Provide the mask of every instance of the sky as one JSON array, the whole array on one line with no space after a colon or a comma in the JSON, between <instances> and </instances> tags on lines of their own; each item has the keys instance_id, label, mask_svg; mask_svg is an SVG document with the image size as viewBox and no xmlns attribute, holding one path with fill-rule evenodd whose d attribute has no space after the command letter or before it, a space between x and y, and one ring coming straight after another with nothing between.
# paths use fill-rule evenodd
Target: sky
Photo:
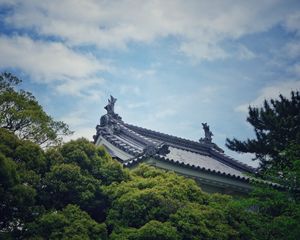
<instances>
[{"instance_id":1,"label":"sky","mask_svg":"<svg viewBox=\"0 0 300 240\"><path fill-rule=\"evenodd\" d=\"M120 0L111 1L91 0L53 0L49 1L19 0L0 0L0 71L10 71L23 80L22 88L32 92L47 113L56 119L66 122L75 133L65 140L85 137L91 140L100 118L105 112L104 108L110 95L117 98L115 110L125 122L154 130L197 141L204 136L201 123L207 122L214 135L213 140L229 155L252 166L256 165L247 154L239 155L225 148L225 139L235 137L242 140L254 137L253 128L246 122L248 106L260 106L264 99L276 98L280 93L289 97L291 90L300 90L300 0L258 0L246 1L224 0L162 0L158 1Z\"/></svg>"}]
</instances>

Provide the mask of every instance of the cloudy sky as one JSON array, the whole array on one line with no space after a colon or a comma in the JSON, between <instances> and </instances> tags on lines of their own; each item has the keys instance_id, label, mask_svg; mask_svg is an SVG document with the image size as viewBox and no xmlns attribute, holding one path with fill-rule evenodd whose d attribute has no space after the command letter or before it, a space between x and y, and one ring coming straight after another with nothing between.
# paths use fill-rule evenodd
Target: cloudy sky
<instances>
[{"instance_id":1,"label":"cloudy sky","mask_svg":"<svg viewBox=\"0 0 300 240\"><path fill-rule=\"evenodd\" d=\"M278 0L227 1L223 0L188 0L132 1L68 0L34 1L0 0L0 71L10 71L23 79L23 88L32 92L48 113L56 119L66 121L75 132L73 138L84 136L91 140L100 117L105 113L104 107L110 94L117 98L116 110L125 122L179 136L197 141L203 134L201 123L206 121L214 134L214 141L229 154L245 162L249 161L249 156L238 156L224 147L226 137L236 137L242 139L253 136L253 129L245 122L248 104L258 106L265 98L276 97L280 93L288 96L291 90L300 90L300 1Z\"/></svg>"}]
</instances>

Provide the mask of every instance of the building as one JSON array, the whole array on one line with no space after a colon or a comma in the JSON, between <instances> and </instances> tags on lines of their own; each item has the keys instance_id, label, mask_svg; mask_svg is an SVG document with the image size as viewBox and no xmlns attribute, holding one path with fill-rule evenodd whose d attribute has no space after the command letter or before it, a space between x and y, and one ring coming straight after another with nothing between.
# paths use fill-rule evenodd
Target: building
<instances>
[{"instance_id":1,"label":"building","mask_svg":"<svg viewBox=\"0 0 300 240\"><path fill-rule=\"evenodd\" d=\"M103 145L111 155L125 166L130 168L134 167L140 163L146 163L162 169L174 171L185 176L193 178L197 181L203 190L207 192L217 192L235 195L241 195L249 192L252 188L250 183L253 179L250 175L254 173L255 169L236 160L226 155L222 149L212 142L212 134L207 123L202 123L205 137L200 139L199 142L188 140L125 123L119 115L114 112L114 106L117 99L111 96L105 109L108 112L100 118L100 124L96 128L97 133L94 137L94 141L96 145Z\"/></svg>"}]
</instances>

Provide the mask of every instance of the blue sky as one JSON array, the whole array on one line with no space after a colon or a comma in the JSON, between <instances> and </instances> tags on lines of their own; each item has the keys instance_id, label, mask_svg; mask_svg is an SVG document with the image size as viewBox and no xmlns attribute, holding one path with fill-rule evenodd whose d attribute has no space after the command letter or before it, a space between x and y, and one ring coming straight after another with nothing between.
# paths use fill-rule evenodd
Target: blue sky
<instances>
[{"instance_id":1,"label":"blue sky","mask_svg":"<svg viewBox=\"0 0 300 240\"><path fill-rule=\"evenodd\" d=\"M94 0L76 1L67 0L33 1L0 0L0 71L9 70L24 80L22 87L32 92L48 113L57 119L65 121L76 132L71 138L83 136L91 140L100 117L105 113L104 107L110 94L117 98L116 110L125 122L197 141L203 136L201 122L207 122L214 134L213 140L230 155L250 164L250 155L237 155L224 147L226 137L245 139L253 136L253 130L246 122L248 104L259 106L263 100L276 97L281 93L288 96L291 90L300 90L300 2L286 0L232 1L168 0L160 1L98 1Z\"/></svg>"}]
</instances>

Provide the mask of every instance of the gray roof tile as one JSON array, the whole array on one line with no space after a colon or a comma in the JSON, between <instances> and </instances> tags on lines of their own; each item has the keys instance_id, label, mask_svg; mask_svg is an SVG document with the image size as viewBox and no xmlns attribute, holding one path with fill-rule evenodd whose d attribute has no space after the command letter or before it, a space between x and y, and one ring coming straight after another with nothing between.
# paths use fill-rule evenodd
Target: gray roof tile
<instances>
[{"instance_id":1,"label":"gray roof tile","mask_svg":"<svg viewBox=\"0 0 300 240\"><path fill-rule=\"evenodd\" d=\"M207 169L214 170L217 172L243 177L246 176L244 173L217 160L209 156L201 155L193 152L180 149L179 148L169 147L170 153L167 154L166 157L173 160L186 165L192 165L190 166L201 167Z\"/></svg>"}]
</instances>

